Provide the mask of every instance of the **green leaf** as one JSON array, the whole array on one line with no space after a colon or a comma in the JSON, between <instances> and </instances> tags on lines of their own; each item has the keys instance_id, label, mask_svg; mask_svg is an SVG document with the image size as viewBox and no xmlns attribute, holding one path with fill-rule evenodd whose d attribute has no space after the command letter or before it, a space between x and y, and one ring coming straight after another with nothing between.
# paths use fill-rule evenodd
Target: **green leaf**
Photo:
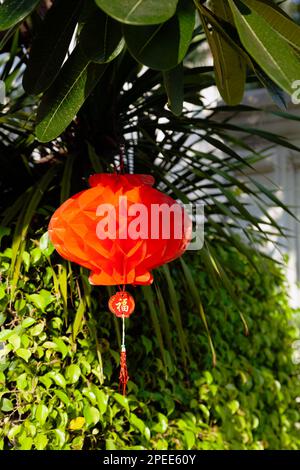
<instances>
[{"instance_id":1,"label":"green leaf","mask_svg":"<svg viewBox=\"0 0 300 470\"><path fill-rule=\"evenodd\" d=\"M168 106L170 110L174 115L179 116L182 112L184 93L184 79L183 68L182 64L180 64L174 68L167 71L163 72L163 77L165 89L168 97Z\"/></svg>"},{"instance_id":2,"label":"green leaf","mask_svg":"<svg viewBox=\"0 0 300 470\"><path fill-rule=\"evenodd\" d=\"M222 34L214 28L210 32L206 24L205 18L201 17L203 26L213 55L216 81L217 86L220 93L225 102L230 105L236 105L240 103L243 97L246 78L246 63L243 58L232 45L228 43ZM221 2L217 0L211 0L210 5L211 10L220 18L229 23L233 23L233 17L229 5L225 2Z\"/></svg>"},{"instance_id":3,"label":"green leaf","mask_svg":"<svg viewBox=\"0 0 300 470\"><path fill-rule=\"evenodd\" d=\"M239 410L240 406L239 402L237 400L234 400L230 401L227 405L230 410L232 414L234 414Z\"/></svg>"},{"instance_id":4,"label":"green leaf","mask_svg":"<svg viewBox=\"0 0 300 470\"><path fill-rule=\"evenodd\" d=\"M66 436L64 431L60 429L56 429L54 430L54 434L55 434L58 447L61 448L63 447L66 439Z\"/></svg>"},{"instance_id":5,"label":"green leaf","mask_svg":"<svg viewBox=\"0 0 300 470\"><path fill-rule=\"evenodd\" d=\"M79 380L81 373L80 367L78 365L74 364L71 365L66 368L66 373L65 375L68 382L73 384L77 382Z\"/></svg>"},{"instance_id":6,"label":"green leaf","mask_svg":"<svg viewBox=\"0 0 300 470\"><path fill-rule=\"evenodd\" d=\"M173 68L183 60L185 56L192 38L195 21L195 10L192 2L181 2L175 16L164 24L156 26L124 26L124 34L127 46L130 52L137 61L147 66L156 70L169 70Z\"/></svg>"},{"instance_id":7,"label":"green leaf","mask_svg":"<svg viewBox=\"0 0 300 470\"><path fill-rule=\"evenodd\" d=\"M106 412L108 404L108 395L105 394L103 390L102 390L97 387L93 387L93 390L97 400L97 404L101 414L103 415Z\"/></svg>"},{"instance_id":8,"label":"green leaf","mask_svg":"<svg viewBox=\"0 0 300 470\"><path fill-rule=\"evenodd\" d=\"M30 94L38 94L46 90L51 84L59 72L61 66L66 56L69 46L80 12L81 2L72 0L63 0L55 3L48 11L43 22L41 23L39 32L33 42L27 67L23 77L23 86L26 92Z\"/></svg>"},{"instance_id":9,"label":"green leaf","mask_svg":"<svg viewBox=\"0 0 300 470\"><path fill-rule=\"evenodd\" d=\"M49 304L53 302L54 298L50 292L44 289L43 289L38 293L40 294L33 294L27 295L27 298L39 309L43 311L46 309Z\"/></svg>"},{"instance_id":10,"label":"green leaf","mask_svg":"<svg viewBox=\"0 0 300 470\"><path fill-rule=\"evenodd\" d=\"M96 4L109 15L121 22L129 24L140 25L145 25L158 24L167 21L175 13L178 0L125 0L121 1L101 0L96 0Z\"/></svg>"},{"instance_id":11,"label":"green leaf","mask_svg":"<svg viewBox=\"0 0 300 470\"><path fill-rule=\"evenodd\" d=\"M57 397L66 405L70 405L70 400L67 395L67 394L60 390L56 390L55 388L54 392Z\"/></svg>"},{"instance_id":12,"label":"green leaf","mask_svg":"<svg viewBox=\"0 0 300 470\"><path fill-rule=\"evenodd\" d=\"M188 430L183 430L184 438L186 444L185 449L190 450L194 447L195 443L195 435L192 431Z\"/></svg>"},{"instance_id":13,"label":"green leaf","mask_svg":"<svg viewBox=\"0 0 300 470\"><path fill-rule=\"evenodd\" d=\"M31 352L29 350L22 348L21 348L16 351L16 355L20 357L24 360L26 361L24 362L28 362L28 361L31 356Z\"/></svg>"},{"instance_id":14,"label":"green leaf","mask_svg":"<svg viewBox=\"0 0 300 470\"><path fill-rule=\"evenodd\" d=\"M27 375L28 374L24 373L19 376L18 377L16 382L17 384L17 388L21 390L24 390L27 386Z\"/></svg>"},{"instance_id":15,"label":"green leaf","mask_svg":"<svg viewBox=\"0 0 300 470\"><path fill-rule=\"evenodd\" d=\"M1 404L1 410L5 412L9 412L13 410L14 409L14 405L13 405L12 401L7 398L3 398Z\"/></svg>"},{"instance_id":16,"label":"green leaf","mask_svg":"<svg viewBox=\"0 0 300 470\"><path fill-rule=\"evenodd\" d=\"M15 334L15 331L13 330L5 329L0 332L0 341L5 341L10 337Z\"/></svg>"},{"instance_id":17,"label":"green leaf","mask_svg":"<svg viewBox=\"0 0 300 470\"><path fill-rule=\"evenodd\" d=\"M39 404L37 407L36 411L35 416L37 420L41 426L44 426L45 423L49 412L47 406L43 404Z\"/></svg>"},{"instance_id":18,"label":"green leaf","mask_svg":"<svg viewBox=\"0 0 300 470\"><path fill-rule=\"evenodd\" d=\"M53 252L55 248L54 247L49 237L49 234L47 230L41 237L39 242L39 246L41 251L44 255L44 256L49 257Z\"/></svg>"},{"instance_id":19,"label":"green leaf","mask_svg":"<svg viewBox=\"0 0 300 470\"><path fill-rule=\"evenodd\" d=\"M30 335L33 336L39 336L42 332L44 330L45 324L42 322L40 322L32 328L30 330Z\"/></svg>"},{"instance_id":20,"label":"green leaf","mask_svg":"<svg viewBox=\"0 0 300 470\"><path fill-rule=\"evenodd\" d=\"M163 434L167 431L168 425L168 418L164 415L162 413L158 413L158 423L155 424L151 429L157 433Z\"/></svg>"},{"instance_id":21,"label":"green leaf","mask_svg":"<svg viewBox=\"0 0 300 470\"><path fill-rule=\"evenodd\" d=\"M275 31L276 31L295 48L300 49L300 27L297 23L287 16L287 14L276 5L268 0L247 0L247 5L256 12L267 21L268 24L272 26Z\"/></svg>"},{"instance_id":22,"label":"green leaf","mask_svg":"<svg viewBox=\"0 0 300 470\"><path fill-rule=\"evenodd\" d=\"M88 426L89 425L94 425L98 423L100 419L100 414L97 408L87 405L86 407L85 405L83 412L85 420Z\"/></svg>"},{"instance_id":23,"label":"green leaf","mask_svg":"<svg viewBox=\"0 0 300 470\"><path fill-rule=\"evenodd\" d=\"M105 443L106 445L106 450L115 450L117 449L115 443L112 439L106 439Z\"/></svg>"},{"instance_id":24,"label":"green leaf","mask_svg":"<svg viewBox=\"0 0 300 470\"><path fill-rule=\"evenodd\" d=\"M0 312L0 326L2 326L5 322L7 317L6 316L4 313Z\"/></svg>"},{"instance_id":25,"label":"green leaf","mask_svg":"<svg viewBox=\"0 0 300 470\"><path fill-rule=\"evenodd\" d=\"M124 408L128 416L130 415L129 405L127 397L124 396L118 393L114 393L114 395L113 395L116 402L123 408Z\"/></svg>"},{"instance_id":26,"label":"green leaf","mask_svg":"<svg viewBox=\"0 0 300 470\"><path fill-rule=\"evenodd\" d=\"M20 450L30 450L32 447L33 443L33 439L30 437L26 437L19 442L21 443Z\"/></svg>"},{"instance_id":27,"label":"green leaf","mask_svg":"<svg viewBox=\"0 0 300 470\"><path fill-rule=\"evenodd\" d=\"M34 444L37 450L43 450L46 448L48 441L48 439L46 435L44 434L37 434L37 435L34 439Z\"/></svg>"},{"instance_id":28,"label":"green leaf","mask_svg":"<svg viewBox=\"0 0 300 470\"><path fill-rule=\"evenodd\" d=\"M33 11L35 7L36 7L40 0L5 0L0 6L0 31L6 30L6 29L10 28L22 20Z\"/></svg>"},{"instance_id":29,"label":"green leaf","mask_svg":"<svg viewBox=\"0 0 300 470\"><path fill-rule=\"evenodd\" d=\"M19 335L17 334L15 334L11 336L10 337L8 340L9 343L13 346L14 350L18 350L16 349L20 348L21 343L21 339Z\"/></svg>"},{"instance_id":30,"label":"green leaf","mask_svg":"<svg viewBox=\"0 0 300 470\"><path fill-rule=\"evenodd\" d=\"M106 69L106 65L98 64L91 64L83 53L81 49L77 46L62 68L58 76L44 95L38 109L37 116L36 135L39 141L43 142L47 142L54 139L60 135L71 122L86 99L100 80Z\"/></svg>"},{"instance_id":31,"label":"green leaf","mask_svg":"<svg viewBox=\"0 0 300 470\"><path fill-rule=\"evenodd\" d=\"M121 24L114 20L98 9L91 17L84 26L80 35L79 44L83 52L88 59L94 62L101 63L106 63L112 61L120 53L124 46L124 40L122 36Z\"/></svg>"},{"instance_id":32,"label":"green leaf","mask_svg":"<svg viewBox=\"0 0 300 470\"><path fill-rule=\"evenodd\" d=\"M66 386L66 382L62 374L58 372L52 371L47 374L56 384L57 385L61 387L61 388L65 388Z\"/></svg>"},{"instance_id":33,"label":"green leaf","mask_svg":"<svg viewBox=\"0 0 300 470\"><path fill-rule=\"evenodd\" d=\"M145 426L144 422L133 413L131 413L129 419L130 424L136 428L142 435L146 437L147 441L150 438L149 433L150 432L146 431L147 427Z\"/></svg>"},{"instance_id":34,"label":"green leaf","mask_svg":"<svg viewBox=\"0 0 300 470\"><path fill-rule=\"evenodd\" d=\"M25 329L31 326L36 323L36 320L35 319L31 317L28 317L24 319L21 324L21 327Z\"/></svg>"},{"instance_id":35,"label":"green leaf","mask_svg":"<svg viewBox=\"0 0 300 470\"><path fill-rule=\"evenodd\" d=\"M1 300L5 297L6 293L6 290L4 286L2 285L0 285L0 300Z\"/></svg>"},{"instance_id":36,"label":"green leaf","mask_svg":"<svg viewBox=\"0 0 300 470\"><path fill-rule=\"evenodd\" d=\"M69 349L67 345L65 343L61 338L53 338L53 342L56 344L57 348L57 349L62 355L63 360L68 354L69 350Z\"/></svg>"},{"instance_id":37,"label":"green leaf","mask_svg":"<svg viewBox=\"0 0 300 470\"><path fill-rule=\"evenodd\" d=\"M279 86L289 94L295 92L291 85L300 77L300 61L296 53L282 37L277 33L274 30L265 19L249 6L240 0L229 0L230 5L242 44L248 52L255 60L269 77Z\"/></svg>"},{"instance_id":38,"label":"green leaf","mask_svg":"<svg viewBox=\"0 0 300 470\"><path fill-rule=\"evenodd\" d=\"M85 311L85 303L83 299L81 297L76 313L72 328L72 338L74 342L79 332L82 327L82 324Z\"/></svg>"}]
</instances>

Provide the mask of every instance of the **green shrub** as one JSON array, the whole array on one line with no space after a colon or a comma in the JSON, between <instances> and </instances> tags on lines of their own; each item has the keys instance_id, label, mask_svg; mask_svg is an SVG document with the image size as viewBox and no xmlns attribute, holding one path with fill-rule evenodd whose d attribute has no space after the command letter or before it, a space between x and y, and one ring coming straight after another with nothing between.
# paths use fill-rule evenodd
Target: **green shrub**
<instances>
[{"instance_id":1,"label":"green shrub","mask_svg":"<svg viewBox=\"0 0 300 470\"><path fill-rule=\"evenodd\" d=\"M117 393L119 350L118 343L119 325L106 308L108 292L100 288L90 288L81 275L71 274L68 268L49 248L42 238L42 244L33 239L31 251L23 255L25 269L15 287L8 282L8 272L12 251L9 247L1 254L0 321L2 328L0 335L0 443L2 449L261 449L300 449L299 396L298 370L292 361L292 345L297 333L291 322L293 312L289 308L282 275L272 262L268 262L263 273L253 267L234 250L220 252L225 268L230 264L236 276L230 282L240 300L241 310L249 326L250 334L245 336L237 307L226 290L214 288L211 277L205 271L200 254L186 255L185 259L199 290L216 350L218 364L213 368L209 344L197 306L188 292L191 288L183 277L180 263L172 263L170 270L177 295L165 284L164 270L156 272L157 286L167 286L159 292L165 297L157 297L154 289L135 290L137 309L128 323L127 345L130 379L127 398ZM182 338L178 332L178 304L183 327ZM187 337L188 352L184 353L181 344ZM156 316L159 306L161 312L165 305L167 315Z\"/></svg>"}]
</instances>

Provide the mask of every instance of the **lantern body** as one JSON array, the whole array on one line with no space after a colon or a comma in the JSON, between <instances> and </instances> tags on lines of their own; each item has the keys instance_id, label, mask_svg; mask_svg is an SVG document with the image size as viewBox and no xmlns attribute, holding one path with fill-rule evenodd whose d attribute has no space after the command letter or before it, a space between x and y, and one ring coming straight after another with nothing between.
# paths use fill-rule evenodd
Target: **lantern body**
<instances>
[{"instance_id":1,"label":"lantern body","mask_svg":"<svg viewBox=\"0 0 300 470\"><path fill-rule=\"evenodd\" d=\"M52 216L49 226L49 236L56 249L63 258L77 263L91 270L90 283L98 285L151 284L152 280L151 270L180 256L185 250L190 240L192 223L190 219L181 206L168 196L153 188L154 178L148 175L110 174L96 174L89 178L90 188L73 196L62 204ZM165 219L169 208L169 221Z\"/></svg>"}]
</instances>

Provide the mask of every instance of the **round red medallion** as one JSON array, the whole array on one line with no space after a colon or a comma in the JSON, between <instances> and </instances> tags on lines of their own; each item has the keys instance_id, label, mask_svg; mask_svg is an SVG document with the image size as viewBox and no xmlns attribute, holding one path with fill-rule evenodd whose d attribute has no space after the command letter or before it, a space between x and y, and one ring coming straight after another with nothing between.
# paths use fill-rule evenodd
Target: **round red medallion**
<instances>
[{"instance_id":1,"label":"round red medallion","mask_svg":"<svg viewBox=\"0 0 300 470\"><path fill-rule=\"evenodd\" d=\"M133 313L135 307L135 303L134 299L128 292L124 291L119 291L121 292L118 292L109 299L109 303L108 304L109 310L113 313L118 317L122 317L123 316L127 318L128 317Z\"/></svg>"}]
</instances>

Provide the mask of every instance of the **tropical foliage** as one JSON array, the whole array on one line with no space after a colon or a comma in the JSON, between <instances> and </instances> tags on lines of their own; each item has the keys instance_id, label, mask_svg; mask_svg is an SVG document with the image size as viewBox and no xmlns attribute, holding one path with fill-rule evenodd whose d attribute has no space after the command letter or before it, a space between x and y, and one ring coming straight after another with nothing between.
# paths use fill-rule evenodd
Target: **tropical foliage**
<instances>
[{"instance_id":1,"label":"tropical foliage","mask_svg":"<svg viewBox=\"0 0 300 470\"><path fill-rule=\"evenodd\" d=\"M247 174L247 170L269 153L274 145L287 147L298 153L299 149L276 134L237 123L230 118L238 112L258 111L246 106L206 105L204 94L215 83L227 105L237 105L242 98L245 86L258 87L261 82L281 105L285 103L282 90L292 94L294 82L300 75L298 28L272 0L199 1L154 0L115 2L105 0L63 1L5 0L0 6L0 78L6 85L6 102L0 106L0 200L2 253L0 299L2 308L1 397L3 448L119 448L137 446L148 448L294 448L298 447L296 397L298 392L292 376L296 372L290 358L293 329L288 324L291 316L278 272L259 248L272 234L285 232L269 214L268 205L284 207L272 191ZM107 385L115 380L118 358L118 326L106 311L109 292L89 287L84 272L60 260L47 241L47 222L56 207L74 193L86 187L86 178L93 172L111 171L125 149L126 170L153 174L160 189L185 202L192 200L205 202L205 245L199 255L156 272L156 285L134 292L142 309L130 324L131 380L128 400L123 398ZM252 135L264 142L264 151L256 152L246 141ZM250 211L249 204L256 205L264 216L264 223ZM204 65L209 46L213 56L214 67ZM284 119L299 119L284 111L273 111Z\"/></svg>"},{"instance_id":2,"label":"tropical foliage","mask_svg":"<svg viewBox=\"0 0 300 470\"><path fill-rule=\"evenodd\" d=\"M217 361L215 369L211 367L211 357L198 306L187 292L192 288L185 285L180 261L171 268L177 294L176 304L182 313L182 329L187 347L187 357L183 356L175 315L166 314L164 306L168 298L159 288L165 273L159 272L155 288L159 293L160 306L154 302L151 291L140 293L138 297L139 311L130 318L128 332L128 348L131 379L127 398L117 393L119 335L118 326L106 307L106 292L96 289L84 296L90 307L73 332L68 324L77 317L82 302L75 285L81 280L75 276L71 282L72 298L66 319L64 298L52 290L62 272L62 264L51 270L49 263L49 254L44 244L35 236L26 257L26 271L18 281L16 299L11 303L3 285L0 291L1 313L0 388L0 442L3 449L261 449L298 449L300 444L299 406L295 399L299 396L298 367L292 363L292 344L298 333L291 323L292 313L289 308L281 274L270 261L263 277L233 249L220 252L224 265L235 265L234 287L242 298L242 307L252 332L248 338L244 336L236 306L225 289L215 290L202 262L196 256L188 257L187 261L207 310L216 347ZM12 252L8 247L1 255L1 275L7 283Z\"/></svg>"}]
</instances>

